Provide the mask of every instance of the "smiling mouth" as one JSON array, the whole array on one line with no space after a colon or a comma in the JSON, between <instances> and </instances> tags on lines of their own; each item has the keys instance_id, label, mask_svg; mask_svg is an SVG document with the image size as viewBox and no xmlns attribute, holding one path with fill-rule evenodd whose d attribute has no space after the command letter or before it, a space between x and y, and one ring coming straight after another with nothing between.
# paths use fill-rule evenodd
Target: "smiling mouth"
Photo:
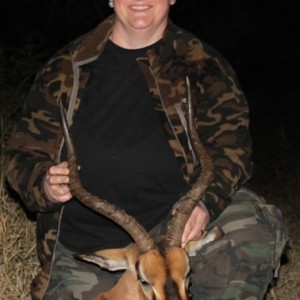
<instances>
[{"instance_id":1,"label":"smiling mouth","mask_svg":"<svg viewBox=\"0 0 300 300\"><path fill-rule=\"evenodd\" d=\"M150 6L132 6L131 9L134 10L141 11L146 10L150 8Z\"/></svg>"}]
</instances>

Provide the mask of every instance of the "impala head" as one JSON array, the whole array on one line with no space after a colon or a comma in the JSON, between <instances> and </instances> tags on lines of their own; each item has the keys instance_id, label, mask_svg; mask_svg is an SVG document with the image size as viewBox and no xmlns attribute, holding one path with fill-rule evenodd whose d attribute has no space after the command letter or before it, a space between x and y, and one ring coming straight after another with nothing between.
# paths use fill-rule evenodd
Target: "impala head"
<instances>
[{"instance_id":1,"label":"impala head","mask_svg":"<svg viewBox=\"0 0 300 300\"><path fill-rule=\"evenodd\" d=\"M180 200L175 214L171 221L166 234L159 242L154 241L143 227L132 217L125 212L106 201L88 193L82 186L79 177L75 152L68 128L62 105L61 112L62 123L67 150L70 173L70 180L69 187L72 193L81 203L112 220L125 229L131 236L135 243L121 249L114 249L102 250L89 255L79 255L80 258L94 263L111 271L126 270L116 286L109 291L96 297L95 299L108 299L171 300L183 300L188 299L189 255L194 255L206 243L217 238L222 235L222 231L217 227L197 241L190 242L185 249L181 248L181 239L186 222L213 179L213 163L200 140L193 124L189 82L187 78L189 123L189 130L194 150L202 169L201 175L190 189Z\"/></svg>"},{"instance_id":2,"label":"impala head","mask_svg":"<svg viewBox=\"0 0 300 300\"><path fill-rule=\"evenodd\" d=\"M214 227L211 231L207 233L200 239L196 241L191 241L184 249L180 247L165 247L165 236L155 238L155 248L145 253L141 254L136 244L133 243L124 248L118 249L109 249L98 251L89 255L79 255L79 258L93 263L98 265L102 268L112 271L125 270L125 272L115 287L107 292L98 296L95 300L103 300L107 299L114 300L124 299L155 300L182 300L189 299L188 295L189 277L190 269L189 260L189 256L194 256L203 246L211 241L219 238L223 233L219 227Z\"/></svg>"}]
</instances>

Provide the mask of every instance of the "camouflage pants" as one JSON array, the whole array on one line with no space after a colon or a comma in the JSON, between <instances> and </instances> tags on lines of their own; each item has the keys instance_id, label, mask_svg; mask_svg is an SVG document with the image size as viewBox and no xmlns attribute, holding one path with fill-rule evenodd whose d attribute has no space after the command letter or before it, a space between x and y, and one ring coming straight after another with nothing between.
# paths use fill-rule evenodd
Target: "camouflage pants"
<instances>
[{"instance_id":1,"label":"camouflage pants","mask_svg":"<svg viewBox=\"0 0 300 300\"><path fill-rule=\"evenodd\" d=\"M195 256L191 258L191 286L190 290L194 300L214 300L218 299L229 300L248 300L263 299L268 286L274 275L274 270L278 264L287 239L287 230L283 224L280 211L272 205L267 205L252 191L243 188L234 195L232 205L226 208L220 216L210 227L216 224L220 225L225 233L224 237L207 245ZM68 300L75 299L90 300L98 294L113 287L123 273L111 273L100 268L74 259L72 253L61 245L57 245L56 256L49 287L44 300ZM151 233L154 235L161 233L165 230L166 223L158 225Z\"/></svg>"}]
</instances>

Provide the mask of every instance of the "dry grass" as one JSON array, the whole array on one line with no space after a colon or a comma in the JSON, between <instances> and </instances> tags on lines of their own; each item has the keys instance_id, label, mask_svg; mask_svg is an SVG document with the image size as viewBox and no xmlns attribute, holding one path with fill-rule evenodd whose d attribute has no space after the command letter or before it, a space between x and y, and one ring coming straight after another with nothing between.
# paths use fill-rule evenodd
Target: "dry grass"
<instances>
[{"instance_id":1,"label":"dry grass","mask_svg":"<svg viewBox=\"0 0 300 300\"><path fill-rule=\"evenodd\" d=\"M35 249L35 224L29 220L20 206L17 202L12 200L2 191L1 193L0 216L0 246L1 250L0 259L0 299L7 300L24 299L30 299L29 292L30 283L37 272L38 264Z\"/></svg>"},{"instance_id":2,"label":"dry grass","mask_svg":"<svg viewBox=\"0 0 300 300\"><path fill-rule=\"evenodd\" d=\"M37 272L38 268L38 263L35 248L35 223L28 218L26 214L17 201L10 198L5 188L4 179L4 175L2 170L3 162L3 155L1 155L0 192L0 299L7 300L14 300L19 299L21 300L30 299L29 292L30 283ZM4 130L1 130L1 141L3 141ZM3 129L2 119L1 121L1 129ZM2 149L3 151L3 142L1 144Z\"/></svg>"}]
</instances>

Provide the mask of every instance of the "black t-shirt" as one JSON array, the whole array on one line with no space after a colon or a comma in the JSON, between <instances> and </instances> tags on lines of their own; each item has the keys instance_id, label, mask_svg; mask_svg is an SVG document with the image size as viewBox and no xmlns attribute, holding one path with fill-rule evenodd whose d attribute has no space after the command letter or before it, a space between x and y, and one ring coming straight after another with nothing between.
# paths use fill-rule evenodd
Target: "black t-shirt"
<instances>
[{"instance_id":1,"label":"black t-shirt","mask_svg":"<svg viewBox=\"0 0 300 300\"><path fill-rule=\"evenodd\" d=\"M86 190L117 205L133 216L148 230L152 228L166 216L174 204L179 198L180 193L187 187L179 168L178 163L171 149L164 131L160 113L154 110L154 101L150 93L145 80L136 60L137 57L144 57L147 49L129 50L121 48L109 41L99 59L92 63L92 70L87 93L82 100L80 106L70 130L73 137L79 163L81 167L80 174L81 180ZM82 252L114 247L120 247L132 242L128 234L115 223L83 206L76 199L72 199L65 206L63 211L59 239L69 249ZM65 149L61 157L65 159Z\"/></svg>"}]
</instances>

